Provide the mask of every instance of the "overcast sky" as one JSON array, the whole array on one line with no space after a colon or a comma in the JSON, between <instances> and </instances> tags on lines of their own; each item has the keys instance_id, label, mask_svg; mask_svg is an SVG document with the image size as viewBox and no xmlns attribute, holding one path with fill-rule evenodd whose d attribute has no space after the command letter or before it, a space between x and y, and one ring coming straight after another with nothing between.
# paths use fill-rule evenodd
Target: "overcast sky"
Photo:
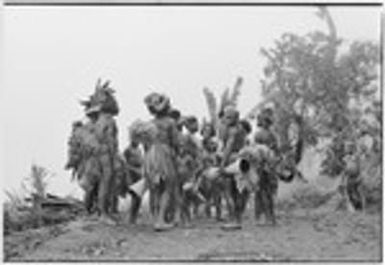
<instances>
[{"instance_id":1,"label":"overcast sky","mask_svg":"<svg viewBox=\"0 0 385 265\"><path fill-rule=\"evenodd\" d=\"M111 79L121 108L118 118L120 149L127 145L127 126L136 118L149 119L143 100L144 96L152 91L164 92L170 96L173 104L187 114L194 114L202 118L207 112L202 90L206 85L218 94L227 86L232 86L239 75L245 78L239 107L244 115L260 100L259 82L265 61L259 52L261 47L271 47L275 39L285 32L302 34L314 30L326 30L326 25L314 15L317 10L313 7L166 7L6 7L4 11L2 34L4 61L1 103L3 116L2 129L2 177L7 190L18 189L22 179L28 175L32 162L46 167L56 175L50 181L49 191L60 194L77 192L76 184L70 182L70 173L63 170L67 154L67 141L72 121L83 118L82 109L78 102L92 93L98 77ZM372 40L379 43L380 8L370 7L332 7L330 11L336 23L339 35L348 41L357 40Z\"/></svg>"}]
</instances>

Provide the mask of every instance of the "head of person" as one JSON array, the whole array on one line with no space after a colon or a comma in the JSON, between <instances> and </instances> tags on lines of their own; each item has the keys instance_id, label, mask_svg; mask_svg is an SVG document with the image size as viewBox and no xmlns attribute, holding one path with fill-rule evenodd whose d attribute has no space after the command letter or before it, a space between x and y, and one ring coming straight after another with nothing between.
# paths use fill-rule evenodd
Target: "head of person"
<instances>
[{"instance_id":1,"label":"head of person","mask_svg":"<svg viewBox=\"0 0 385 265\"><path fill-rule=\"evenodd\" d=\"M137 120L130 125L128 129L128 138L130 146L134 147L134 148L138 146L141 142L141 134L140 136L141 131L137 128L140 128L141 127L143 122L138 120Z\"/></svg>"},{"instance_id":2,"label":"head of person","mask_svg":"<svg viewBox=\"0 0 385 265\"><path fill-rule=\"evenodd\" d=\"M185 118L185 122L184 123L187 130L189 132L192 134L198 132L199 128L199 124L197 118L194 116L189 116Z\"/></svg>"},{"instance_id":3,"label":"head of person","mask_svg":"<svg viewBox=\"0 0 385 265\"><path fill-rule=\"evenodd\" d=\"M95 121L98 117L101 111L101 109L100 105L93 105L95 106L91 106L87 108L85 112L87 117L92 120Z\"/></svg>"},{"instance_id":4,"label":"head of person","mask_svg":"<svg viewBox=\"0 0 385 265\"><path fill-rule=\"evenodd\" d=\"M249 123L246 119L242 119L241 121L240 119L240 124L246 135L249 135L252 131L252 127L250 123L250 121Z\"/></svg>"},{"instance_id":5,"label":"head of person","mask_svg":"<svg viewBox=\"0 0 385 265\"><path fill-rule=\"evenodd\" d=\"M183 123L181 121L181 113L178 109L174 108L170 108L168 113L169 117L173 119L175 121L178 131L182 131L183 127Z\"/></svg>"},{"instance_id":6,"label":"head of person","mask_svg":"<svg viewBox=\"0 0 385 265\"><path fill-rule=\"evenodd\" d=\"M150 113L156 117L169 115L170 108L170 99L165 95L158 93L155 92L150 94L145 97L144 101Z\"/></svg>"},{"instance_id":7,"label":"head of person","mask_svg":"<svg viewBox=\"0 0 385 265\"><path fill-rule=\"evenodd\" d=\"M269 128L274 122L274 113L272 109L270 108L265 108L258 114L257 119L257 126L265 128Z\"/></svg>"},{"instance_id":8,"label":"head of person","mask_svg":"<svg viewBox=\"0 0 385 265\"><path fill-rule=\"evenodd\" d=\"M229 126L233 126L237 124L239 120L239 112L234 106L230 105L229 105L225 107L223 113L223 120L225 125Z\"/></svg>"},{"instance_id":9,"label":"head of person","mask_svg":"<svg viewBox=\"0 0 385 265\"><path fill-rule=\"evenodd\" d=\"M207 150L208 152L213 153L217 152L218 147L218 143L215 141L209 141L209 142L207 146Z\"/></svg>"},{"instance_id":10,"label":"head of person","mask_svg":"<svg viewBox=\"0 0 385 265\"><path fill-rule=\"evenodd\" d=\"M205 123L202 125L201 134L204 139L208 139L215 136L216 132L215 131L214 125L211 123Z\"/></svg>"},{"instance_id":11,"label":"head of person","mask_svg":"<svg viewBox=\"0 0 385 265\"><path fill-rule=\"evenodd\" d=\"M113 115L118 115L119 113L119 106L114 94L115 90L110 87L110 81L108 80L104 82L101 81L101 79L98 79L95 90L94 94L90 97L91 102L93 102L100 105L103 112L106 113Z\"/></svg>"},{"instance_id":12,"label":"head of person","mask_svg":"<svg viewBox=\"0 0 385 265\"><path fill-rule=\"evenodd\" d=\"M179 150L179 155L184 156L187 154L188 154L188 143L186 138L182 137L179 140L178 144Z\"/></svg>"},{"instance_id":13,"label":"head of person","mask_svg":"<svg viewBox=\"0 0 385 265\"><path fill-rule=\"evenodd\" d=\"M82 121L76 121L72 123L72 129L73 131L82 127L83 125Z\"/></svg>"}]
</instances>

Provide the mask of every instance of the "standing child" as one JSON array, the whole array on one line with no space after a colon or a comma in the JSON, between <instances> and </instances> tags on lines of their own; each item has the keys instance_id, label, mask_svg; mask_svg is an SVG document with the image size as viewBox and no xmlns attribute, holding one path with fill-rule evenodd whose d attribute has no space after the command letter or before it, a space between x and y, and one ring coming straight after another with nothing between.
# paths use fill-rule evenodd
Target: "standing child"
<instances>
[{"instance_id":1,"label":"standing child","mask_svg":"<svg viewBox=\"0 0 385 265\"><path fill-rule=\"evenodd\" d=\"M254 201L255 213L255 218L257 223L259 222L262 214L264 214L267 222L273 225L276 223L274 211L274 194L276 193L278 185L278 181L273 171L268 168L262 168L261 171L259 183L259 189L255 193ZM257 124L258 130L255 135L254 140L256 144L261 144L267 146L276 155L278 151L278 146L277 139L274 133L272 132L271 127L273 123L273 111L270 109L263 109L257 118Z\"/></svg>"},{"instance_id":2,"label":"standing child","mask_svg":"<svg viewBox=\"0 0 385 265\"><path fill-rule=\"evenodd\" d=\"M143 165L143 156L142 152L140 148L140 143L139 136L135 134L133 129L136 127L131 127L129 131L130 138L130 142L128 146L123 153L127 167L128 175L126 179L125 184L127 187L127 192L129 192L132 198L132 203L130 209L130 215L129 213L130 218L129 222L132 224L135 224L137 219L141 203L142 197L141 199L141 194L138 194L134 191L128 188L128 184L132 185L137 183L143 179L143 173L142 175Z\"/></svg>"},{"instance_id":3,"label":"standing child","mask_svg":"<svg viewBox=\"0 0 385 265\"><path fill-rule=\"evenodd\" d=\"M222 179L217 177L210 178L207 174L211 168L219 167L220 161L220 157L217 152L218 148L218 143L215 138L216 133L213 124L209 123L204 123L201 130L202 140L201 144L202 150L202 156L203 172L200 176L199 180L199 184L200 190L206 199L205 212L207 217L211 217L211 208L213 204L216 211L216 218L218 221L222 220L221 197L221 193L224 188L224 184Z\"/></svg>"},{"instance_id":4,"label":"standing child","mask_svg":"<svg viewBox=\"0 0 385 265\"><path fill-rule=\"evenodd\" d=\"M344 194L346 199L348 203L348 206L351 211L358 210L364 210L365 204L362 188L362 182L360 166L360 158L358 150L354 141L349 141L345 143L345 154L344 158L345 166L343 173L343 180L344 178L343 184Z\"/></svg>"},{"instance_id":5,"label":"standing child","mask_svg":"<svg viewBox=\"0 0 385 265\"><path fill-rule=\"evenodd\" d=\"M149 185L150 191L150 198L154 215L154 227L155 231L161 231L170 229L174 226L166 221L167 210L169 209L172 197L175 190L175 184L177 181L177 175L176 160L178 152L178 131L175 123L173 119L169 117L170 101L167 96L157 93L152 93L145 97L145 103L150 113L153 117L151 122L157 130L152 143L147 148L144 163L144 173ZM177 208L176 219L180 215L178 207Z\"/></svg>"},{"instance_id":6,"label":"standing child","mask_svg":"<svg viewBox=\"0 0 385 265\"><path fill-rule=\"evenodd\" d=\"M199 141L197 135L199 129L199 125L198 121L196 117L191 115L184 118L183 124L186 130L186 132L182 137L181 143L183 147L184 154L180 154L182 159L182 167L189 168L190 173L190 180L182 182L182 191L184 194L184 203L186 203L189 209L192 204L194 216L198 216L198 209L202 199L199 199L199 194L195 192L197 192L197 178L202 168L201 165L201 153ZM189 187L188 192L186 187Z\"/></svg>"}]
</instances>

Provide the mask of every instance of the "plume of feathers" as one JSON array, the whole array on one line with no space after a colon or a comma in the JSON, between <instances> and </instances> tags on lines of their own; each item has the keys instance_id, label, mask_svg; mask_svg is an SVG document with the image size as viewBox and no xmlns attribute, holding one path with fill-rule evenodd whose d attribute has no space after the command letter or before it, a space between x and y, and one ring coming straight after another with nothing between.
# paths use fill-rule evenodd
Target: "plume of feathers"
<instances>
[{"instance_id":1,"label":"plume of feathers","mask_svg":"<svg viewBox=\"0 0 385 265\"><path fill-rule=\"evenodd\" d=\"M213 124L216 124L217 120L218 111L217 106L217 102L215 96L211 90L209 88L205 87L203 90L203 91L206 101L208 109L210 120Z\"/></svg>"},{"instance_id":2,"label":"plume of feathers","mask_svg":"<svg viewBox=\"0 0 385 265\"><path fill-rule=\"evenodd\" d=\"M229 99L230 102L236 106L237 106L239 96L240 96L241 91L240 89L243 83L243 79L242 77L238 77L234 86L233 89L232 93Z\"/></svg>"},{"instance_id":3,"label":"plume of feathers","mask_svg":"<svg viewBox=\"0 0 385 265\"><path fill-rule=\"evenodd\" d=\"M226 106L231 105L235 107L237 107L238 103L238 99L240 95L241 91L241 87L243 83L243 79L242 77L238 77L232 90L231 90L228 88L222 93L219 111L219 113L223 112L226 107Z\"/></svg>"},{"instance_id":4,"label":"plume of feathers","mask_svg":"<svg viewBox=\"0 0 385 265\"><path fill-rule=\"evenodd\" d=\"M239 97L241 92L241 87L243 83L243 77L238 77L232 90L228 88L223 92L220 99L219 106L216 98L213 92L209 88L205 87L203 90L207 105L210 119L210 122L216 127L218 127L219 118L220 114L224 111L225 107L229 105L237 106Z\"/></svg>"},{"instance_id":5,"label":"plume of feathers","mask_svg":"<svg viewBox=\"0 0 385 265\"><path fill-rule=\"evenodd\" d=\"M226 88L224 92L222 93L220 102L219 113L222 113L227 105L229 104L229 88Z\"/></svg>"}]
</instances>

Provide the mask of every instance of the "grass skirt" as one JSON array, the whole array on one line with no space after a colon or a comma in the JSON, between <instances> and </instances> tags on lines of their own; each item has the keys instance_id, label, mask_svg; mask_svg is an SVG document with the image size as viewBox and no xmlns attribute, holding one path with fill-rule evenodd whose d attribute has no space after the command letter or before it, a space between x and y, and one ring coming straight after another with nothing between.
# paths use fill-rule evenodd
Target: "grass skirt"
<instances>
[{"instance_id":1,"label":"grass skirt","mask_svg":"<svg viewBox=\"0 0 385 265\"><path fill-rule=\"evenodd\" d=\"M145 153L144 166L145 176L150 185L154 185L159 184L162 180L168 182L174 182L177 176L175 159L171 149L168 145L160 143L155 143L157 144L153 144L146 154Z\"/></svg>"}]
</instances>

